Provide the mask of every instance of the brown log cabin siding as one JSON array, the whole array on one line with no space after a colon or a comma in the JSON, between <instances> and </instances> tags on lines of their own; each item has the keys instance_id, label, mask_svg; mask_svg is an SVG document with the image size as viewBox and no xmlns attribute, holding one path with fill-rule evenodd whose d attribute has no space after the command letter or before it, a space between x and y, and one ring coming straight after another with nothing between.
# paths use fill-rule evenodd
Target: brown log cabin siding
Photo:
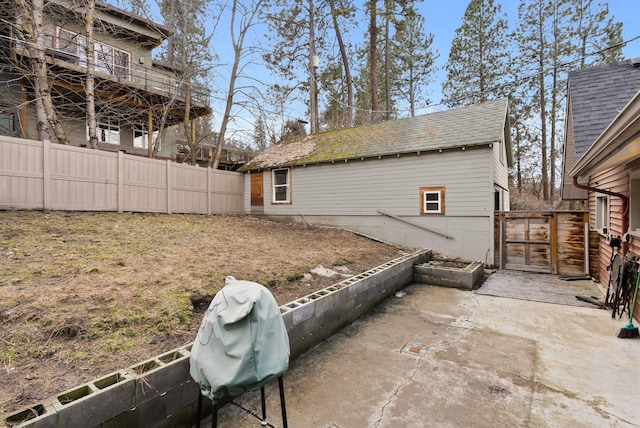
<instances>
[{"instance_id":1,"label":"brown log cabin siding","mask_svg":"<svg viewBox=\"0 0 640 428\"><path fill-rule=\"evenodd\" d=\"M589 185L600 189L604 189L623 194L628 196L630 187L629 169L624 166L620 166L591 177ZM612 196L609 198L610 210L610 235L624 235L628 229L628 213L626 213L622 198ZM612 254L612 250L607 241L606 237L598 234L600 259L599 261L600 281L605 287L608 283L609 279L609 274L607 267ZM630 252L640 256L640 238L633 238L629 244L623 244L622 253L624 255ZM596 192L589 192L589 210L592 215L590 221L590 228L595 230L595 214ZM640 319L640 308L636 304L635 317Z\"/></svg>"}]
</instances>

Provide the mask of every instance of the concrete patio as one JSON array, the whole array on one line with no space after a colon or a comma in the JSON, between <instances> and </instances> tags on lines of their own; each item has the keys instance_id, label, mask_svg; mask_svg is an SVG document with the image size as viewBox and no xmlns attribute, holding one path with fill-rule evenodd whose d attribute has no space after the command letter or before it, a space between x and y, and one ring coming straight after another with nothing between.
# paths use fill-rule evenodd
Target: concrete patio
<instances>
[{"instance_id":1,"label":"concrete patio","mask_svg":"<svg viewBox=\"0 0 640 428\"><path fill-rule=\"evenodd\" d=\"M404 289L405 295L391 298L366 315L293 361L284 379L289 427L355 428L360 427L604 427L640 427L640 407L637 403L637 390L640 379L640 339L617 339L617 333L627 320L612 320L609 312L593 307L584 307L500 297L427 285L410 285ZM260 427L259 393L253 392L237 398L219 411L218 427ZM277 384L274 380L267 388L267 413L269 426L282 427ZM209 417L202 426L211 426Z\"/></svg>"}]
</instances>

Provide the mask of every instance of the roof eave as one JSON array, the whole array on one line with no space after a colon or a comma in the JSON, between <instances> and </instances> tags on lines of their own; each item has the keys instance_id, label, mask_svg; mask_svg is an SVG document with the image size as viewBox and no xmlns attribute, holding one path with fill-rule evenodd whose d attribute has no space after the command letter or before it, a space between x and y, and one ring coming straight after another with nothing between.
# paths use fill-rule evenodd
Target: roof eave
<instances>
[{"instance_id":1,"label":"roof eave","mask_svg":"<svg viewBox=\"0 0 640 428\"><path fill-rule=\"evenodd\" d=\"M452 146L433 148L422 150L401 151L392 153L376 154L336 158L320 160L315 160L312 158L303 158L289 162L278 164L245 165L241 170L245 172L269 169L285 168L301 166L325 164L346 163L360 160L389 158L413 155L420 155L428 153L432 153L456 150L456 149L465 150L468 148L487 146L500 142L495 137L486 141L469 144L460 144Z\"/></svg>"}]
</instances>

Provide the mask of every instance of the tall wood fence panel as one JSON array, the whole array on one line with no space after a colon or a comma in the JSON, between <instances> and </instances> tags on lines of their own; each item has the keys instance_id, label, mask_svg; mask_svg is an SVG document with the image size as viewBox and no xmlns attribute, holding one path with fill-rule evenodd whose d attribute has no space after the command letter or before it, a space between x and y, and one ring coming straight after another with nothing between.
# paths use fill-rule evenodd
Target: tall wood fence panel
<instances>
[{"instance_id":1,"label":"tall wood fence panel","mask_svg":"<svg viewBox=\"0 0 640 428\"><path fill-rule=\"evenodd\" d=\"M588 212L555 211L541 212L506 211L496 213L496 243L497 247L495 251L496 257L495 264L502 269L508 269L557 274L571 276L581 276L589 274L592 269L589 248L591 244L588 229Z\"/></svg>"},{"instance_id":2,"label":"tall wood fence panel","mask_svg":"<svg viewBox=\"0 0 640 428\"><path fill-rule=\"evenodd\" d=\"M0 136L0 209L41 209L45 210L143 212L213 214L241 214L243 210L243 177L241 173L216 170L130 155L120 152L111 152L81 148L30 140Z\"/></svg>"}]
</instances>

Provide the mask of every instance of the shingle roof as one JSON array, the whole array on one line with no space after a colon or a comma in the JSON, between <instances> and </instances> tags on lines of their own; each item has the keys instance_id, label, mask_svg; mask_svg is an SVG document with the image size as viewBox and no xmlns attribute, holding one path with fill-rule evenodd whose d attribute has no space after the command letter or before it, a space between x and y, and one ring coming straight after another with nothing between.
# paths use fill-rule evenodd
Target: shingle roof
<instances>
[{"instance_id":1,"label":"shingle roof","mask_svg":"<svg viewBox=\"0 0 640 428\"><path fill-rule=\"evenodd\" d=\"M281 166L288 166L335 161L354 158L386 156L407 153L421 152L465 146L486 144L502 140L506 124L508 100L502 99L465 107L408 118L388 121L352 128L328 131L309 135L274 145L254 158L242 169L249 170Z\"/></svg>"},{"instance_id":2,"label":"shingle roof","mask_svg":"<svg viewBox=\"0 0 640 428\"><path fill-rule=\"evenodd\" d=\"M573 71L568 74L568 88L571 111L567 113L572 115L575 145L576 162L580 159L597 138L640 89L640 67L635 67L627 60Z\"/></svg>"}]
</instances>

